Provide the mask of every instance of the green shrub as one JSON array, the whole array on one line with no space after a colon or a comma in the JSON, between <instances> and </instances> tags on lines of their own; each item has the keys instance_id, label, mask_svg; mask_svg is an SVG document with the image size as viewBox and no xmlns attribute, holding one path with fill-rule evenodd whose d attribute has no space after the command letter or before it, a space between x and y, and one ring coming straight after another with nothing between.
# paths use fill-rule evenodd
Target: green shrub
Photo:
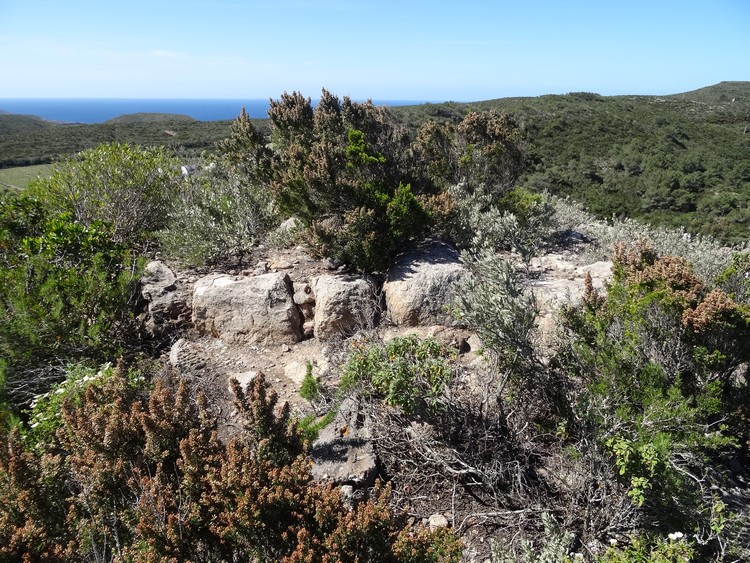
<instances>
[{"instance_id":1,"label":"green shrub","mask_svg":"<svg viewBox=\"0 0 750 563\"><path fill-rule=\"evenodd\" d=\"M398 407L408 414L418 412L440 410L440 401L454 374L449 361L450 353L432 339L420 340L414 335L403 337L397 337L385 344L378 344L367 346L361 343L355 343L355 348L345 367L339 390L344 393L365 385L370 388L369 392L382 398L387 405Z\"/></svg>"},{"instance_id":2,"label":"green shrub","mask_svg":"<svg viewBox=\"0 0 750 563\"><path fill-rule=\"evenodd\" d=\"M239 260L261 241L277 219L268 191L248 183L227 164L222 162L200 172L185 181L169 215L166 228L158 233L158 238L166 255L188 265L202 266L232 259Z\"/></svg>"},{"instance_id":3,"label":"green shrub","mask_svg":"<svg viewBox=\"0 0 750 563\"><path fill-rule=\"evenodd\" d=\"M315 249L319 254L333 258L361 271L385 271L392 263L395 256L406 248L410 242L424 232L430 221L429 215L412 193L410 185L400 184L393 193L370 186L364 187L362 196L366 204L348 211L338 220L319 221L312 224Z\"/></svg>"},{"instance_id":4,"label":"green shrub","mask_svg":"<svg viewBox=\"0 0 750 563\"><path fill-rule=\"evenodd\" d=\"M314 376L312 372L312 363L308 361L306 364L306 372L300 387L300 397L309 401L314 401L318 399L321 393L320 389L320 385L318 381Z\"/></svg>"},{"instance_id":5,"label":"green shrub","mask_svg":"<svg viewBox=\"0 0 750 563\"><path fill-rule=\"evenodd\" d=\"M136 336L133 312L140 268L127 249L121 244L112 241L111 231L106 225L96 222L86 226L73 221L70 216L48 214L35 199L0 200L0 356L4 357L6 394L13 400L21 402L40 392L62 376L62 366L69 360L103 360L119 353Z\"/></svg>"},{"instance_id":6,"label":"green shrub","mask_svg":"<svg viewBox=\"0 0 750 563\"><path fill-rule=\"evenodd\" d=\"M578 427L604 447L633 503L656 529L707 527L706 518L712 502L709 487L695 485L707 471L707 457L711 451L729 451L747 438L747 423L742 421L743 407L736 397L745 397L747 384L737 373L746 373L746 363L750 358L748 313L720 291L708 289L692 271L687 261L673 257L660 257L648 247L633 252L620 245L614 255L614 277L603 297L588 285L580 306L565 310L564 323L570 333L558 359L572 377L584 385L576 401L576 418L584 423Z\"/></svg>"},{"instance_id":7,"label":"green shrub","mask_svg":"<svg viewBox=\"0 0 750 563\"><path fill-rule=\"evenodd\" d=\"M597 563L688 563L694 560L695 550L691 542L686 539L683 533L678 532L669 534L667 538L660 537L636 536L630 538L628 544L623 547L618 546L616 541L608 548L604 554L597 559Z\"/></svg>"},{"instance_id":8,"label":"green shrub","mask_svg":"<svg viewBox=\"0 0 750 563\"><path fill-rule=\"evenodd\" d=\"M163 148L142 148L120 143L108 143L85 151L54 166L48 178L41 178L30 187L32 193L58 211L71 214L72 219L87 227L102 222L112 226L114 240L119 242L138 243L163 226L178 188L179 172L175 162Z\"/></svg>"},{"instance_id":9,"label":"green shrub","mask_svg":"<svg viewBox=\"0 0 750 563\"><path fill-rule=\"evenodd\" d=\"M717 276L715 281L723 290L727 292L734 301L746 305L750 305L750 252L745 251L734 253L728 266Z\"/></svg>"},{"instance_id":10,"label":"green shrub","mask_svg":"<svg viewBox=\"0 0 750 563\"><path fill-rule=\"evenodd\" d=\"M297 426L306 443L312 444L318 438L320 431L329 425L334 419L336 414L336 410L331 410L321 417L311 414L305 416L297 421Z\"/></svg>"},{"instance_id":11,"label":"green shrub","mask_svg":"<svg viewBox=\"0 0 750 563\"><path fill-rule=\"evenodd\" d=\"M427 210L431 197L440 199L441 191L446 185L465 184L470 195L487 195L492 203L511 188L523 167L523 146L521 125L509 116L493 112L471 113L456 128L426 127L412 144L406 131L385 108L339 99L324 90L318 105L313 109L310 100L295 92L272 102L269 112L271 131L269 140L254 128L246 114L241 114L233 126L230 138L221 144L221 149L230 161L238 166L249 183L267 188L280 212L298 217L310 230L308 244L317 254L333 258L357 270L382 272L390 266L396 255L434 226L436 232L448 233L457 230L432 223L443 215L432 216Z\"/></svg>"}]
</instances>

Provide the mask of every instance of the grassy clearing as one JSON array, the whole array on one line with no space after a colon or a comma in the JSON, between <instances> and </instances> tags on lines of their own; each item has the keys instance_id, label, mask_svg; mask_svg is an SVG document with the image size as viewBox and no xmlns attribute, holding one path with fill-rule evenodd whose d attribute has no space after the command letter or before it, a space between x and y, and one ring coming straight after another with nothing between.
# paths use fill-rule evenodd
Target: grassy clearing
<instances>
[{"instance_id":1,"label":"grassy clearing","mask_svg":"<svg viewBox=\"0 0 750 563\"><path fill-rule=\"evenodd\" d=\"M31 181L35 180L39 176L46 176L49 172L51 165L49 164L27 166L0 169L0 187L5 188L25 189Z\"/></svg>"}]
</instances>

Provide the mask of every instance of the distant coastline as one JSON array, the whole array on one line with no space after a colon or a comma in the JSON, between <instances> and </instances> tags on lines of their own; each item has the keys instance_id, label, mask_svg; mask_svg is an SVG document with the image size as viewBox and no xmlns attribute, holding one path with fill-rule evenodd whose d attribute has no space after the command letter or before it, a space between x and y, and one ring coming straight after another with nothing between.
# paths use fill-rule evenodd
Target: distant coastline
<instances>
[{"instance_id":1,"label":"distant coastline","mask_svg":"<svg viewBox=\"0 0 750 563\"><path fill-rule=\"evenodd\" d=\"M269 99L86 99L29 99L0 99L0 113L5 112L24 115L33 115L52 121L67 123L100 123L124 115L136 113L163 113L187 115L201 121L231 120L238 116L243 105L252 118L266 118L269 105ZM377 105L399 106L426 103L423 101L401 100L372 100Z\"/></svg>"}]
</instances>

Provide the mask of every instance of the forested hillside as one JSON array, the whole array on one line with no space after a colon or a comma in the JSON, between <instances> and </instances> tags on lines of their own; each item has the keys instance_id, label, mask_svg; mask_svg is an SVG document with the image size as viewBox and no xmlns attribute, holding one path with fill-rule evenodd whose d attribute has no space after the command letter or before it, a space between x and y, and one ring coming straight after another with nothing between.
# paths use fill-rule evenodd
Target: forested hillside
<instances>
[{"instance_id":1,"label":"forested hillside","mask_svg":"<svg viewBox=\"0 0 750 563\"><path fill-rule=\"evenodd\" d=\"M149 146L166 146L186 156L195 156L202 150L211 148L227 134L230 121L200 122L188 117L162 114L145 114L118 117L101 124L61 124L43 120L32 116L22 116L10 114L0 114L0 168L38 164L53 162L105 142L123 142Z\"/></svg>"},{"instance_id":2,"label":"forested hillside","mask_svg":"<svg viewBox=\"0 0 750 563\"><path fill-rule=\"evenodd\" d=\"M728 242L740 242L750 237L750 82L729 82L688 93L669 96L623 96L605 97L589 93L574 93L562 96L543 96L536 98L508 98L472 104L451 103L393 110L408 123L415 125L427 117L439 120L457 120L470 109L483 110L493 108L518 116L525 123L527 144L527 168L521 184L535 191L543 190L579 201L600 217L623 216L642 219L653 224L687 228L690 232L710 234Z\"/></svg>"},{"instance_id":3,"label":"forested hillside","mask_svg":"<svg viewBox=\"0 0 750 563\"><path fill-rule=\"evenodd\" d=\"M712 235L730 244L750 239L750 82L725 82L695 91L667 96L604 96L588 93L500 99L474 103L449 103L391 108L391 112L413 131L426 119L457 123L468 111L496 109L516 116L525 127L526 170L520 184L534 191L544 191L578 201L601 217L624 216L642 219L652 224L686 228L690 232ZM0 115L0 167L46 163L103 142L127 142L145 145L164 145L192 158L226 136L228 122L200 122L177 116L156 115L127 116L96 125L56 125L26 116ZM252 120L259 129L268 128L267 120Z\"/></svg>"}]
</instances>

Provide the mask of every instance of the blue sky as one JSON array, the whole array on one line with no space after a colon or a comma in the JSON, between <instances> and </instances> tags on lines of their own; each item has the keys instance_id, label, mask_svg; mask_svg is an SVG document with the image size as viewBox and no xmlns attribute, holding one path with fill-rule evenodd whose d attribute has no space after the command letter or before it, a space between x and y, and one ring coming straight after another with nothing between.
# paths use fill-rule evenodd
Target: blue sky
<instances>
[{"instance_id":1,"label":"blue sky","mask_svg":"<svg viewBox=\"0 0 750 563\"><path fill-rule=\"evenodd\" d=\"M117 3L105 0L0 0L0 97L268 98L293 89L316 98L324 86L336 95L356 98L464 101L587 90L603 94L665 94L681 92L727 80L750 80L750 0L553 1L549 0L481 1L361 0L215 0L130 0Z\"/></svg>"}]
</instances>

